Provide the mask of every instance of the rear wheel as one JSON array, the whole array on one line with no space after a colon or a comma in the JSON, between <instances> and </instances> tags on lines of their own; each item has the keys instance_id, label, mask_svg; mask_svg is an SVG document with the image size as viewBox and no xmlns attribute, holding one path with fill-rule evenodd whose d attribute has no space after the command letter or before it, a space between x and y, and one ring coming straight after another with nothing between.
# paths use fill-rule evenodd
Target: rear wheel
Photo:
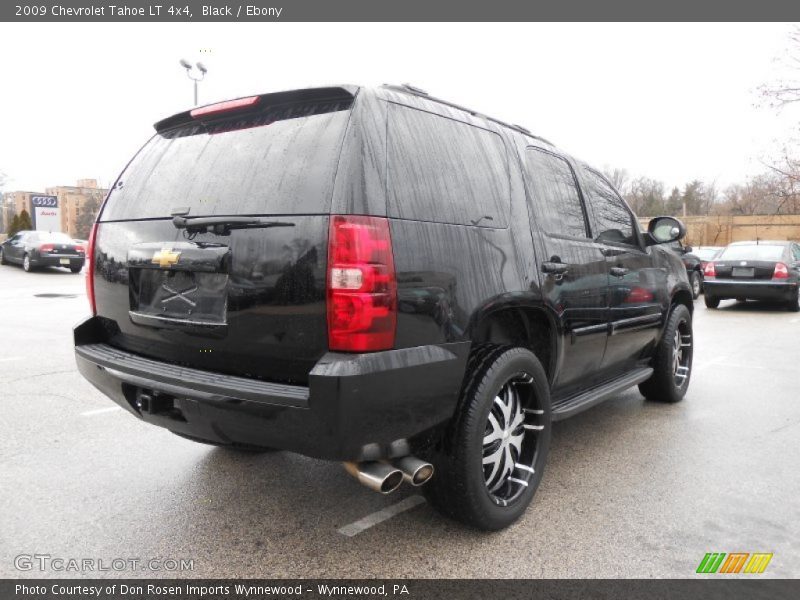
<instances>
[{"instance_id":1,"label":"rear wheel","mask_svg":"<svg viewBox=\"0 0 800 600\"><path fill-rule=\"evenodd\" d=\"M81 272L82 268L82 266L72 266L71 268L70 266L70 271L74 274Z\"/></svg>"},{"instance_id":2,"label":"rear wheel","mask_svg":"<svg viewBox=\"0 0 800 600\"><path fill-rule=\"evenodd\" d=\"M468 366L459 406L439 448L432 455L437 473L423 489L433 505L442 513L479 529L496 530L506 527L519 518L530 503L541 480L549 448L551 421L549 387L545 372L535 355L526 349L514 348L483 347L474 353Z\"/></svg>"},{"instance_id":3,"label":"rear wheel","mask_svg":"<svg viewBox=\"0 0 800 600\"><path fill-rule=\"evenodd\" d=\"M23 258L23 267L24 271L29 272L33 271L33 267L30 260L30 256L26 253Z\"/></svg>"},{"instance_id":4,"label":"rear wheel","mask_svg":"<svg viewBox=\"0 0 800 600\"><path fill-rule=\"evenodd\" d=\"M672 403L682 400L688 388L691 372L693 353L693 338L691 313L685 305L680 304L673 307L667 322L662 338L657 347L653 363L654 372L650 379L639 385L640 392L650 400Z\"/></svg>"},{"instance_id":5,"label":"rear wheel","mask_svg":"<svg viewBox=\"0 0 800 600\"><path fill-rule=\"evenodd\" d=\"M690 277L690 281L693 299L697 299L701 293L702 285L702 281L700 273L697 271L692 271Z\"/></svg>"},{"instance_id":6,"label":"rear wheel","mask_svg":"<svg viewBox=\"0 0 800 600\"><path fill-rule=\"evenodd\" d=\"M714 309L718 308L721 299L711 296L707 292L704 296L704 300L706 307Z\"/></svg>"}]
</instances>

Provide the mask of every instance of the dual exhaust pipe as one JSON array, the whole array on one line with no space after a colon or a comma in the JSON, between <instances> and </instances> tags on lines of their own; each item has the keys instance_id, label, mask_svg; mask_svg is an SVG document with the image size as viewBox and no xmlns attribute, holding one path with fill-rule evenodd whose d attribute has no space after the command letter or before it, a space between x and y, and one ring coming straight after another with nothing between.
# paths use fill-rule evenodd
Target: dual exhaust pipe
<instances>
[{"instance_id":1,"label":"dual exhaust pipe","mask_svg":"<svg viewBox=\"0 0 800 600\"><path fill-rule=\"evenodd\" d=\"M404 481L416 487L424 484L433 476L434 468L431 464L411 456L407 456L386 462L376 461L369 461L357 463L353 462L344 463L345 470L364 486L374 491L384 494L388 494L396 490Z\"/></svg>"}]
</instances>

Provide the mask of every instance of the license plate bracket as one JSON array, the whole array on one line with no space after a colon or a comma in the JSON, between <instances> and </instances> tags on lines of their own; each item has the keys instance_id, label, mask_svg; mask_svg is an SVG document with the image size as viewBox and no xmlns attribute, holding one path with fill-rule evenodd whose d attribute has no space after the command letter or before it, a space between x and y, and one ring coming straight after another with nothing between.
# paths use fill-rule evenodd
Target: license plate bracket
<instances>
[{"instance_id":1,"label":"license plate bracket","mask_svg":"<svg viewBox=\"0 0 800 600\"><path fill-rule=\"evenodd\" d=\"M226 325L228 274L176 270L141 268L132 268L130 272L130 297L131 311L143 316L208 325Z\"/></svg>"},{"instance_id":2,"label":"license plate bracket","mask_svg":"<svg viewBox=\"0 0 800 600\"><path fill-rule=\"evenodd\" d=\"M754 267L733 267L732 272L733 277L741 277L754 278Z\"/></svg>"},{"instance_id":3,"label":"license plate bracket","mask_svg":"<svg viewBox=\"0 0 800 600\"><path fill-rule=\"evenodd\" d=\"M60 262L61 265L69 265L70 263L70 259L66 258L61 258L59 262Z\"/></svg>"}]
</instances>

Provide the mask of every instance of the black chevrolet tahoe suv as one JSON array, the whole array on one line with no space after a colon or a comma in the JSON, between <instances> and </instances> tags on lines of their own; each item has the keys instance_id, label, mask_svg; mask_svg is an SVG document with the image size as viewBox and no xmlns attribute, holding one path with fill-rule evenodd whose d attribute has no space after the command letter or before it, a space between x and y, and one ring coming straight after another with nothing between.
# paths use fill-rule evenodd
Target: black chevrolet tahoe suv
<instances>
[{"instance_id":1,"label":"black chevrolet tahoe suv","mask_svg":"<svg viewBox=\"0 0 800 600\"><path fill-rule=\"evenodd\" d=\"M444 513L481 529L500 529L520 517L542 479L554 420L564 419L636 385L647 399L679 402L688 388L692 362L692 294L682 261L664 246L686 234L682 223L670 217L656 217L642 233L632 212L602 174L524 129L432 97L410 85L369 88L342 86L263 94L201 107L158 121L155 135L133 158L112 187L91 233L87 281L93 315L74 329L78 370L96 387L137 418L195 441L252 451L278 449L341 462L362 484L386 494L402 484L421 485L432 503Z\"/></svg>"}]
</instances>

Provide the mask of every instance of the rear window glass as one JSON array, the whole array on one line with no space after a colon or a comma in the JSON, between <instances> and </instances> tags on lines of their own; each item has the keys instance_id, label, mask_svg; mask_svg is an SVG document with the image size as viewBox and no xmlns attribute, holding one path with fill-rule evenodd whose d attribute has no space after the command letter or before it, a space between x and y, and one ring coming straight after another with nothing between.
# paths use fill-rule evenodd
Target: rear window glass
<instances>
[{"instance_id":1,"label":"rear window glass","mask_svg":"<svg viewBox=\"0 0 800 600\"><path fill-rule=\"evenodd\" d=\"M426 112L390 103L388 143L388 195L390 216L418 220L490 227L506 227L510 200L509 174L507 155L503 141L499 135L488 130Z\"/></svg>"},{"instance_id":2,"label":"rear window glass","mask_svg":"<svg viewBox=\"0 0 800 600\"><path fill-rule=\"evenodd\" d=\"M208 123L194 122L158 134L143 148L124 172L110 196L102 215L103 221L163 217L168 216L176 209L190 209L190 216L244 214L311 214L328 212L338 159L352 101L307 104L278 107L257 114Z\"/></svg>"},{"instance_id":3,"label":"rear window glass","mask_svg":"<svg viewBox=\"0 0 800 600\"><path fill-rule=\"evenodd\" d=\"M71 243L74 241L69 236L63 233L57 232L40 232L35 234L38 241L58 243Z\"/></svg>"},{"instance_id":4,"label":"rear window glass","mask_svg":"<svg viewBox=\"0 0 800 600\"><path fill-rule=\"evenodd\" d=\"M745 245L729 246L723 251L719 258L721 260L755 260L776 261L781 259L785 247L776 245L752 244L754 245Z\"/></svg>"}]
</instances>

